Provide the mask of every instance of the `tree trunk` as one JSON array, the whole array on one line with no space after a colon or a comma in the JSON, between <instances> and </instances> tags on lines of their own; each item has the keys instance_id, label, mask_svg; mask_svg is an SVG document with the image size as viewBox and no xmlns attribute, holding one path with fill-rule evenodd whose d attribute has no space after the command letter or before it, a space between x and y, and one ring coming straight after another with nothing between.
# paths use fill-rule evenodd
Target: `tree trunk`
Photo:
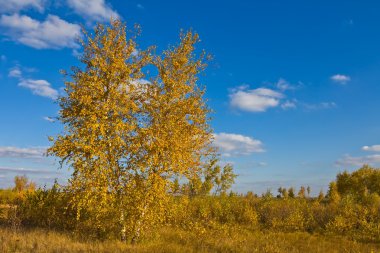
<instances>
[{"instance_id":1,"label":"tree trunk","mask_svg":"<svg viewBox=\"0 0 380 253\"><path fill-rule=\"evenodd\" d=\"M120 229L121 240L122 242L126 242L126 229L124 215L123 211L121 211L120 219L120 223L121 231Z\"/></svg>"},{"instance_id":2,"label":"tree trunk","mask_svg":"<svg viewBox=\"0 0 380 253\"><path fill-rule=\"evenodd\" d=\"M141 214L140 219L137 220L135 230L134 236L132 238L131 242L132 244L136 244L138 241L140 237L141 233L142 224L145 214L147 207L147 202L144 206L143 210Z\"/></svg>"}]
</instances>

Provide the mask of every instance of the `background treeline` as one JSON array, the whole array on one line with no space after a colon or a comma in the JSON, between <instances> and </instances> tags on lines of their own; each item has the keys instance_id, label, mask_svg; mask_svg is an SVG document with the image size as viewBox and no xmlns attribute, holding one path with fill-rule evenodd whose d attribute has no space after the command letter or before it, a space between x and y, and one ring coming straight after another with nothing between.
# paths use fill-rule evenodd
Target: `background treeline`
<instances>
[{"instance_id":1,"label":"background treeline","mask_svg":"<svg viewBox=\"0 0 380 253\"><path fill-rule=\"evenodd\" d=\"M199 189L205 189L207 182L209 191L197 190L189 183L179 186L177 192L169 193L170 208L164 211L164 215L154 223L146 223L145 234L150 236L159 227L172 227L176 229L191 230L200 234L211 230L226 231L232 227L244 230L252 230L288 232L301 231L312 233L343 235L359 240L371 242L380 242L380 170L365 166L351 173L345 172L338 174L335 181L331 182L326 197L322 192L316 197L310 197L310 187L301 187L297 191L293 188L286 189L281 187L275 195L268 191L260 197L253 193L241 194L219 190L221 186L204 179L197 183ZM16 177L14 189L0 190L1 214L1 223L12 227L16 229L20 227L39 227L73 232L95 238L106 239L119 237L118 228L113 226L118 218L117 212L109 208L108 212L104 214L92 213L92 210L84 210L80 218L76 217L77 211L69 205L70 193L56 183L50 188L41 188L34 190L35 186L24 177ZM92 223L95 215L104 215L98 219L102 223Z\"/></svg>"}]
</instances>

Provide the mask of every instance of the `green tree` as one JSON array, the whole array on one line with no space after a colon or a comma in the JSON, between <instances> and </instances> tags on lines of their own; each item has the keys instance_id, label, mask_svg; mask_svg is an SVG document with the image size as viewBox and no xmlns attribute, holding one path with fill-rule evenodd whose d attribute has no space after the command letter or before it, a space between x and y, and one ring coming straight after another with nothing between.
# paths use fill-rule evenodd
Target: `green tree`
<instances>
[{"instance_id":1,"label":"green tree","mask_svg":"<svg viewBox=\"0 0 380 253\"><path fill-rule=\"evenodd\" d=\"M288 190L288 197L290 198L294 198L295 196L294 188L292 187L291 186Z\"/></svg>"},{"instance_id":2,"label":"green tree","mask_svg":"<svg viewBox=\"0 0 380 253\"><path fill-rule=\"evenodd\" d=\"M283 188L281 187L278 188L278 193L280 193L276 196L279 198L283 197L283 193L282 195L283 191Z\"/></svg>"}]
</instances>

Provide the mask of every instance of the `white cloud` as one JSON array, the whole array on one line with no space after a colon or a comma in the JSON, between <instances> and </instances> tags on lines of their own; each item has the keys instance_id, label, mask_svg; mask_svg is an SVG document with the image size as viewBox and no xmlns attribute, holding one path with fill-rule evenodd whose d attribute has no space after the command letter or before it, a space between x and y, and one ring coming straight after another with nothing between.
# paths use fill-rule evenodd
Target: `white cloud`
<instances>
[{"instance_id":1,"label":"white cloud","mask_svg":"<svg viewBox=\"0 0 380 253\"><path fill-rule=\"evenodd\" d=\"M20 78L22 77L22 73L19 67L17 66L11 69L10 70L8 74L9 77Z\"/></svg>"},{"instance_id":2,"label":"white cloud","mask_svg":"<svg viewBox=\"0 0 380 253\"><path fill-rule=\"evenodd\" d=\"M9 172L23 174L47 174L45 173L54 174L61 174L60 172L56 171L49 170L45 169L36 169L24 168L20 167L18 168L4 167L0 167L0 171L3 172Z\"/></svg>"},{"instance_id":3,"label":"white cloud","mask_svg":"<svg viewBox=\"0 0 380 253\"><path fill-rule=\"evenodd\" d=\"M137 4L137 8L142 10L146 8L141 4Z\"/></svg>"},{"instance_id":4,"label":"white cloud","mask_svg":"<svg viewBox=\"0 0 380 253\"><path fill-rule=\"evenodd\" d=\"M43 119L49 122L53 123L56 121L51 117L46 116L44 117L43 118Z\"/></svg>"},{"instance_id":5,"label":"white cloud","mask_svg":"<svg viewBox=\"0 0 380 253\"><path fill-rule=\"evenodd\" d=\"M10 77L14 77L19 79L19 81L18 86L23 87L31 90L33 94L41 96L48 97L52 99L56 99L58 96L58 91L51 87L51 85L48 81L44 80L25 79L21 70L19 66L16 66L10 70L8 76ZM28 72L34 72L37 70L33 68L25 68L24 66L23 70L25 70Z\"/></svg>"},{"instance_id":6,"label":"white cloud","mask_svg":"<svg viewBox=\"0 0 380 253\"><path fill-rule=\"evenodd\" d=\"M264 152L263 145L261 141L254 139L250 137L238 134L228 133L221 133L217 134L214 134L214 145L219 148L222 154L223 155L228 157L231 156L248 155L252 153L259 152Z\"/></svg>"},{"instance_id":7,"label":"white cloud","mask_svg":"<svg viewBox=\"0 0 380 253\"><path fill-rule=\"evenodd\" d=\"M301 104L308 110L319 110L335 108L337 106L335 102L320 102L322 103L314 104L305 104L307 103Z\"/></svg>"},{"instance_id":8,"label":"white cloud","mask_svg":"<svg viewBox=\"0 0 380 253\"><path fill-rule=\"evenodd\" d=\"M296 102L296 100L290 101L289 100L285 101L285 102L281 104L281 108L285 110L290 109L295 109L297 107Z\"/></svg>"},{"instance_id":9,"label":"white cloud","mask_svg":"<svg viewBox=\"0 0 380 253\"><path fill-rule=\"evenodd\" d=\"M4 34L14 41L38 49L45 49L49 48L54 49L59 49L67 47L70 48L77 48L76 38L80 35L80 26L78 25L67 22L54 15L48 15L45 21L41 22L25 15L14 14L12 15L2 15L0 18L0 26L6 29L5 30Z\"/></svg>"},{"instance_id":10,"label":"white cloud","mask_svg":"<svg viewBox=\"0 0 380 253\"><path fill-rule=\"evenodd\" d=\"M276 107L280 104L280 99L283 98L283 94L273 90L266 88L260 88L249 90L247 86L242 86L237 89L233 90L229 95L230 99L230 105L241 110L252 112L263 112L272 107Z\"/></svg>"},{"instance_id":11,"label":"white cloud","mask_svg":"<svg viewBox=\"0 0 380 253\"><path fill-rule=\"evenodd\" d=\"M107 4L106 5L105 0L68 0L67 2L68 4L77 14L90 21L110 21L110 18L119 18L119 14L115 11Z\"/></svg>"},{"instance_id":12,"label":"white cloud","mask_svg":"<svg viewBox=\"0 0 380 253\"><path fill-rule=\"evenodd\" d=\"M29 148L9 147L0 147L0 158L5 158L3 157L12 158L41 158L43 157L45 152L46 152L46 148L36 147Z\"/></svg>"},{"instance_id":13,"label":"white cloud","mask_svg":"<svg viewBox=\"0 0 380 253\"><path fill-rule=\"evenodd\" d=\"M336 163L336 165L341 166L354 166L359 167L365 164L373 165L377 165L380 164L380 154L377 154L373 155L363 156L357 157L353 157L349 155L345 155L343 158L339 159Z\"/></svg>"},{"instance_id":14,"label":"white cloud","mask_svg":"<svg viewBox=\"0 0 380 253\"><path fill-rule=\"evenodd\" d=\"M26 80L21 80L18 85L21 87L23 87L31 90L33 94L46 97L53 99L56 99L58 96L58 91L52 88L50 83L45 80L41 80L25 79Z\"/></svg>"},{"instance_id":15,"label":"white cloud","mask_svg":"<svg viewBox=\"0 0 380 253\"><path fill-rule=\"evenodd\" d=\"M373 145L371 146L364 146L363 145L362 150L367 151L380 152L380 145Z\"/></svg>"},{"instance_id":16,"label":"white cloud","mask_svg":"<svg viewBox=\"0 0 380 253\"><path fill-rule=\"evenodd\" d=\"M351 80L351 78L349 76L341 74L338 74L334 75L330 77L331 79L332 80L337 83L341 84L345 84Z\"/></svg>"},{"instance_id":17,"label":"white cloud","mask_svg":"<svg viewBox=\"0 0 380 253\"><path fill-rule=\"evenodd\" d=\"M39 12L43 12L44 10L45 0L0 0L0 13L12 13L17 12L24 9L32 8L38 10Z\"/></svg>"},{"instance_id":18,"label":"white cloud","mask_svg":"<svg viewBox=\"0 0 380 253\"><path fill-rule=\"evenodd\" d=\"M280 78L275 85L276 87L277 88L282 91L291 90L295 90L296 88L296 86L291 84L286 80L282 78Z\"/></svg>"},{"instance_id":19,"label":"white cloud","mask_svg":"<svg viewBox=\"0 0 380 253\"><path fill-rule=\"evenodd\" d=\"M323 102L319 104L320 108L323 109L327 109L334 108L336 107L336 103L334 102Z\"/></svg>"}]
</instances>

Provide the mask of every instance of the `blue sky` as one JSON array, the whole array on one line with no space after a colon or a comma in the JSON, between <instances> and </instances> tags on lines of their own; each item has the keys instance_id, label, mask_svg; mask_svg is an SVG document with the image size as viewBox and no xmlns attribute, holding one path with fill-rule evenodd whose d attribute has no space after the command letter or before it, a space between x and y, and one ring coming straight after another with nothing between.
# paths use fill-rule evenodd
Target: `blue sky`
<instances>
[{"instance_id":1,"label":"blue sky","mask_svg":"<svg viewBox=\"0 0 380 253\"><path fill-rule=\"evenodd\" d=\"M160 50L177 43L180 29L193 29L198 32L202 41L198 46L215 56L200 81L207 89L208 104L214 110L212 124L216 139L215 144L220 147L223 162L232 162L239 176L233 189L240 192L251 190L260 193L270 188L274 193L279 186L293 186L310 185L314 194L325 188L337 173L346 169L351 171L366 163L376 166L380 165L380 120L378 112L380 105L380 15L380 4L375 1L241 1L166 1L128 0L122 1L86 0L0 0L0 187L10 187L16 174L25 174L41 185L50 184L56 177L63 183L70 173L66 170L57 170L57 164L53 158L46 158L41 155L49 144L47 137L61 132L62 126L57 122L52 122L51 117L57 116L59 108L55 102L56 97L62 94L63 81L59 71L79 64L77 56L82 51L75 40L82 25L91 30L96 22L108 22L110 17L119 17L131 27L136 23L141 25L142 33L138 40L141 48L156 44Z\"/></svg>"}]
</instances>

